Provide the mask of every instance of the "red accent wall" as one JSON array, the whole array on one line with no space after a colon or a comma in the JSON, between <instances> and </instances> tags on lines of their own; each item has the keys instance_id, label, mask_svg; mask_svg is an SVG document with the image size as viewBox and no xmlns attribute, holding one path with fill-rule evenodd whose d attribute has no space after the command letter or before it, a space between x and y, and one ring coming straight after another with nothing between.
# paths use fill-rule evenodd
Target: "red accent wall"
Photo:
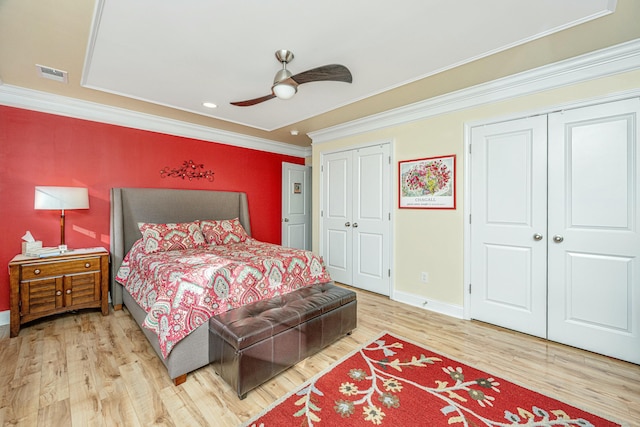
<instances>
[{"instance_id":1,"label":"red accent wall","mask_svg":"<svg viewBox=\"0 0 640 427\"><path fill-rule=\"evenodd\" d=\"M281 178L282 162L305 164L302 158L272 153L77 119L8 107L0 106L0 265L4 266L4 273L0 273L0 311L9 310L9 280L7 264L17 254L21 252L21 238L28 229L45 246L58 246L60 237L59 211L34 211L34 187L38 185L69 186L83 186L89 189L90 210L66 211L66 242L69 247L89 247L102 246L109 250L109 217L110 209L109 192L112 187L151 187L240 191L247 192L253 237L266 242L281 243ZM186 160L192 160L215 172L214 181L162 178L159 171L165 167L178 167Z\"/></svg>"}]
</instances>

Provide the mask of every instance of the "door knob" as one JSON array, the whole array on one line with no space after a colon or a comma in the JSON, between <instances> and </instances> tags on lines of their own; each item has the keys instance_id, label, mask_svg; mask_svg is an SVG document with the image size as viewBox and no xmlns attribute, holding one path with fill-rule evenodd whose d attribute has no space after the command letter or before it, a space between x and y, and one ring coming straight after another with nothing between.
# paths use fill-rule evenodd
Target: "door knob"
<instances>
[{"instance_id":1,"label":"door knob","mask_svg":"<svg viewBox=\"0 0 640 427\"><path fill-rule=\"evenodd\" d=\"M359 227L358 226L358 223L354 223L353 226L355 228Z\"/></svg>"},{"instance_id":2,"label":"door knob","mask_svg":"<svg viewBox=\"0 0 640 427\"><path fill-rule=\"evenodd\" d=\"M288 218L284 218L284 222L289 222L289 219Z\"/></svg>"},{"instance_id":3,"label":"door knob","mask_svg":"<svg viewBox=\"0 0 640 427\"><path fill-rule=\"evenodd\" d=\"M533 238L534 240L538 241L542 240L543 236L539 233L535 233L533 236Z\"/></svg>"},{"instance_id":4,"label":"door knob","mask_svg":"<svg viewBox=\"0 0 640 427\"><path fill-rule=\"evenodd\" d=\"M347 227L351 226L350 222L346 222L345 225L345 227Z\"/></svg>"},{"instance_id":5,"label":"door knob","mask_svg":"<svg viewBox=\"0 0 640 427\"><path fill-rule=\"evenodd\" d=\"M555 235L553 238L553 241L556 243L560 243L564 240L563 236L559 235Z\"/></svg>"}]
</instances>

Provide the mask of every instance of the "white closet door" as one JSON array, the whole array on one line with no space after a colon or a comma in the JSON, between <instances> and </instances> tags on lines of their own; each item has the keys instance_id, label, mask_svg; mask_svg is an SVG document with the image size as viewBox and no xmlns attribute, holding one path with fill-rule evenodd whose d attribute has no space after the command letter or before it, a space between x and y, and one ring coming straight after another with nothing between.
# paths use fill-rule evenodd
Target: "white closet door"
<instances>
[{"instance_id":1,"label":"white closet door","mask_svg":"<svg viewBox=\"0 0 640 427\"><path fill-rule=\"evenodd\" d=\"M389 143L329 154L323 157L322 181L323 185L322 210L322 249L324 261L333 280L385 295L390 295L390 182Z\"/></svg>"},{"instance_id":2,"label":"white closet door","mask_svg":"<svg viewBox=\"0 0 640 427\"><path fill-rule=\"evenodd\" d=\"M354 269L352 282L354 286L385 295L390 295L389 264L390 253L389 246L389 144L379 146L369 147L353 151L353 215L352 220Z\"/></svg>"},{"instance_id":3,"label":"white closet door","mask_svg":"<svg viewBox=\"0 0 640 427\"><path fill-rule=\"evenodd\" d=\"M637 143L640 138L640 99L622 101L557 113L549 115L549 308L549 339L633 362L640 363L640 195L640 150Z\"/></svg>"},{"instance_id":4,"label":"white closet door","mask_svg":"<svg viewBox=\"0 0 640 427\"><path fill-rule=\"evenodd\" d=\"M471 312L472 318L542 337L546 337L546 222L547 218L546 195L546 116L528 118L472 128L471 153Z\"/></svg>"},{"instance_id":5,"label":"white closet door","mask_svg":"<svg viewBox=\"0 0 640 427\"><path fill-rule=\"evenodd\" d=\"M329 154L324 156L322 173L323 177L323 256L325 264L333 280L350 285L352 281L352 229L350 225L352 214L352 153L348 151Z\"/></svg>"}]
</instances>

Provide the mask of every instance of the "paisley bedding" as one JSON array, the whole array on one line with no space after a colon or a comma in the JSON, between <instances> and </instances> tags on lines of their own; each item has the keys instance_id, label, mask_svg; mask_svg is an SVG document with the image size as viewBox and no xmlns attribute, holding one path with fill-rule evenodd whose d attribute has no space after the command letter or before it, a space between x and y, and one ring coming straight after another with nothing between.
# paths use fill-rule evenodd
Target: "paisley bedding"
<instances>
[{"instance_id":1,"label":"paisley bedding","mask_svg":"<svg viewBox=\"0 0 640 427\"><path fill-rule=\"evenodd\" d=\"M321 258L309 251L288 248L248 238L242 242L223 245L205 245L190 249L163 251L149 254L145 252L143 240L137 241L124 259L116 278L147 313L143 325L158 335L161 350L165 358L179 341L211 317L228 310L259 300L290 292L303 286L331 281Z\"/></svg>"}]
</instances>

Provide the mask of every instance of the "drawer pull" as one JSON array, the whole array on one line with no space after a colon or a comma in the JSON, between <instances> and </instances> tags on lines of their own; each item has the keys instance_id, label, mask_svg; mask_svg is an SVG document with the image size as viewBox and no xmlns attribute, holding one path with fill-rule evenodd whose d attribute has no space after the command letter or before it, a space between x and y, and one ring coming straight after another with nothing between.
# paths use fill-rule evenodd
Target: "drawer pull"
<instances>
[{"instance_id":1,"label":"drawer pull","mask_svg":"<svg viewBox=\"0 0 640 427\"><path fill-rule=\"evenodd\" d=\"M71 294L72 290L71 289L67 289L66 292L67 295Z\"/></svg>"},{"instance_id":2,"label":"drawer pull","mask_svg":"<svg viewBox=\"0 0 640 427\"><path fill-rule=\"evenodd\" d=\"M35 269L34 272L34 274L39 275L41 272L41 270L39 269Z\"/></svg>"},{"instance_id":3,"label":"drawer pull","mask_svg":"<svg viewBox=\"0 0 640 427\"><path fill-rule=\"evenodd\" d=\"M58 290L57 292L56 290L56 296L58 296L62 295L62 291Z\"/></svg>"},{"instance_id":4,"label":"drawer pull","mask_svg":"<svg viewBox=\"0 0 640 427\"><path fill-rule=\"evenodd\" d=\"M88 262L84 264L85 268L88 268L92 265Z\"/></svg>"}]
</instances>

